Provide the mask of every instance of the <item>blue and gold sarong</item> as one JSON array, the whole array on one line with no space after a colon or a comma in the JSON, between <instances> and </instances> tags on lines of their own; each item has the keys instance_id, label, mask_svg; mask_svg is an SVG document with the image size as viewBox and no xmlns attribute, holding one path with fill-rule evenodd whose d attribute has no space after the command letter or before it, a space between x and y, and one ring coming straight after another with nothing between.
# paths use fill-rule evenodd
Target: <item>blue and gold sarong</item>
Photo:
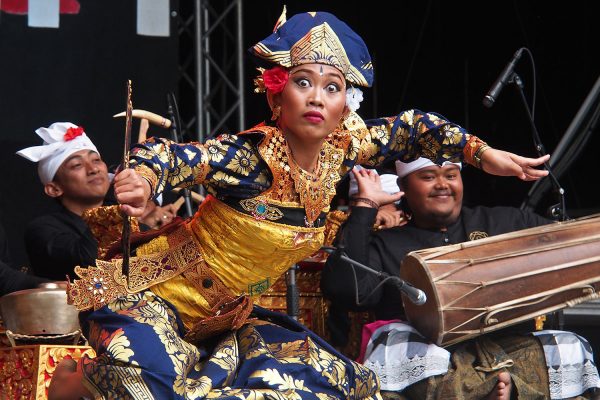
<instances>
[{"instance_id":1,"label":"blue and gold sarong","mask_svg":"<svg viewBox=\"0 0 600 400\"><path fill-rule=\"evenodd\" d=\"M255 307L251 318L238 331L229 331L196 346L182 339L182 324L171 305L149 291L129 295L86 315L85 319L89 323L87 332L91 345L98 350L99 357L82 360L83 370L92 391L98 398L117 399L363 399L379 398L377 378L373 372L345 358L319 338L285 315Z\"/></svg>"}]
</instances>

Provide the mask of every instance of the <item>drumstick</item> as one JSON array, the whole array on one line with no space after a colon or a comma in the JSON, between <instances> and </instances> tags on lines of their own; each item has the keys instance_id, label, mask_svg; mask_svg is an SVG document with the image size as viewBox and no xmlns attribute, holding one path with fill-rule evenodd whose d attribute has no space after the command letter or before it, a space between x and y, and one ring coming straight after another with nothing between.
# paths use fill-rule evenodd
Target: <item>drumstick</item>
<instances>
[{"instance_id":1,"label":"drumstick","mask_svg":"<svg viewBox=\"0 0 600 400\"><path fill-rule=\"evenodd\" d=\"M143 117L140 121L139 131L138 136L137 143L141 143L145 141L147 137L147 132L149 128L149 123L148 119L144 118Z\"/></svg>"},{"instance_id":2,"label":"drumstick","mask_svg":"<svg viewBox=\"0 0 600 400\"><path fill-rule=\"evenodd\" d=\"M170 128L172 123L171 124L171 120L154 113L145 110L133 109L131 115L132 117L148 119L150 123L165 128ZM125 111L117 114L113 115L113 118L123 117L126 115Z\"/></svg>"},{"instance_id":3,"label":"drumstick","mask_svg":"<svg viewBox=\"0 0 600 400\"><path fill-rule=\"evenodd\" d=\"M190 191L191 198L197 203L200 204L205 200L205 197L193 191ZM176 193L178 193L183 189L179 188L173 188L172 191ZM183 197L180 198L183 199Z\"/></svg>"},{"instance_id":4,"label":"drumstick","mask_svg":"<svg viewBox=\"0 0 600 400\"><path fill-rule=\"evenodd\" d=\"M175 213L177 213L177 212L183 203L184 203L185 199L184 197L179 197L176 201L172 203L175 209Z\"/></svg>"}]
</instances>

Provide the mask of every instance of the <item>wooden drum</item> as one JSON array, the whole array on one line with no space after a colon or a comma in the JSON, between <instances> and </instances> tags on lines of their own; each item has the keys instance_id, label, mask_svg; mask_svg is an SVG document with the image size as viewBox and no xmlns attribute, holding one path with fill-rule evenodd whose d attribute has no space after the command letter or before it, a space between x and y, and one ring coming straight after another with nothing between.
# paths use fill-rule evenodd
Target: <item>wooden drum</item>
<instances>
[{"instance_id":1,"label":"wooden drum","mask_svg":"<svg viewBox=\"0 0 600 400\"><path fill-rule=\"evenodd\" d=\"M594 216L538 227L459 244L412 252L407 255L402 264L400 277L426 292L427 302L419 307L402 296L407 317L417 330L432 341L441 346L449 345L557 310L597 298L600 287L600 216Z\"/></svg>"}]
</instances>

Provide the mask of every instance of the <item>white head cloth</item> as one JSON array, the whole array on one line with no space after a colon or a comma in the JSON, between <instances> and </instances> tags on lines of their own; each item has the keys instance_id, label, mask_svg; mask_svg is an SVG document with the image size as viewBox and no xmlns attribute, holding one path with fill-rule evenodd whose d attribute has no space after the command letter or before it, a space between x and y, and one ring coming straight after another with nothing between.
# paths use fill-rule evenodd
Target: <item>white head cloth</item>
<instances>
[{"instance_id":1,"label":"white head cloth","mask_svg":"<svg viewBox=\"0 0 600 400\"><path fill-rule=\"evenodd\" d=\"M394 194L400 192L397 182L397 176L393 174L382 174L380 177L381 184L382 186L382 190L390 194ZM355 196L358 192L358 185L353 173L350 173L349 194L348 192L349 197ZM355 168L359 170L364 168L359 165L358 164ZM372 170L377 174L378 174L376 170Z\"/></svg>"},{"instance_id":2,"label":"white head cloth","mask_svg":"<svg viewBox=\"0 0 600 400\"><path fill-rule=\"evenodd\" d=\"M418 170L422 169L426 167L437 165L430 160L426 158L421 157L411 162L405 163L399 160L395 162L396 169L396 173L398 177L398 185L400 185L400 179ZM462 162L455 162L445 161L441 166L450 165L456 165L461 171L462 167Z\"/></svg>"},{"instance_id":3,"label":"white head cloth","mask_svg":"<svg viewBox=\"0 0 600 400\"><path fill-rule=\"evenodd\" d=\"M63 162L71 155L79 151L87 149L99 153L96 147L84 132L77 136L65 139L65 135L70 128L76 130L78 126L68 122L57 122L47 128L41 127L34 132L44 140L43 145L30 147L17 152L17 154L33 162L38 162L38 173L43 185L52 182L57 171Z\"/></svg>"}]
</instances>

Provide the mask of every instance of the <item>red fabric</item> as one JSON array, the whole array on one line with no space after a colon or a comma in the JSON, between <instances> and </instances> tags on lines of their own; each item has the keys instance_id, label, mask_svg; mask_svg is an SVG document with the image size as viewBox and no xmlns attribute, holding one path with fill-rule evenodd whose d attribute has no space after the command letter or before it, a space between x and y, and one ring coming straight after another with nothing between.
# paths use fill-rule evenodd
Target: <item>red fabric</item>
<instances>
[{"instance_id":1,"label":"red fabric","mask_svg":"<svg viewBox=\"0 0 600 400\"><path fill-rule=\"evenodd\" d=\"M26 15L28 12L28 0L0 0L0 10L8 13L20 15ZM80 10L80 4L78 0L60 0L60 14L78 14Z\"/></svg>"}]
</instances>

